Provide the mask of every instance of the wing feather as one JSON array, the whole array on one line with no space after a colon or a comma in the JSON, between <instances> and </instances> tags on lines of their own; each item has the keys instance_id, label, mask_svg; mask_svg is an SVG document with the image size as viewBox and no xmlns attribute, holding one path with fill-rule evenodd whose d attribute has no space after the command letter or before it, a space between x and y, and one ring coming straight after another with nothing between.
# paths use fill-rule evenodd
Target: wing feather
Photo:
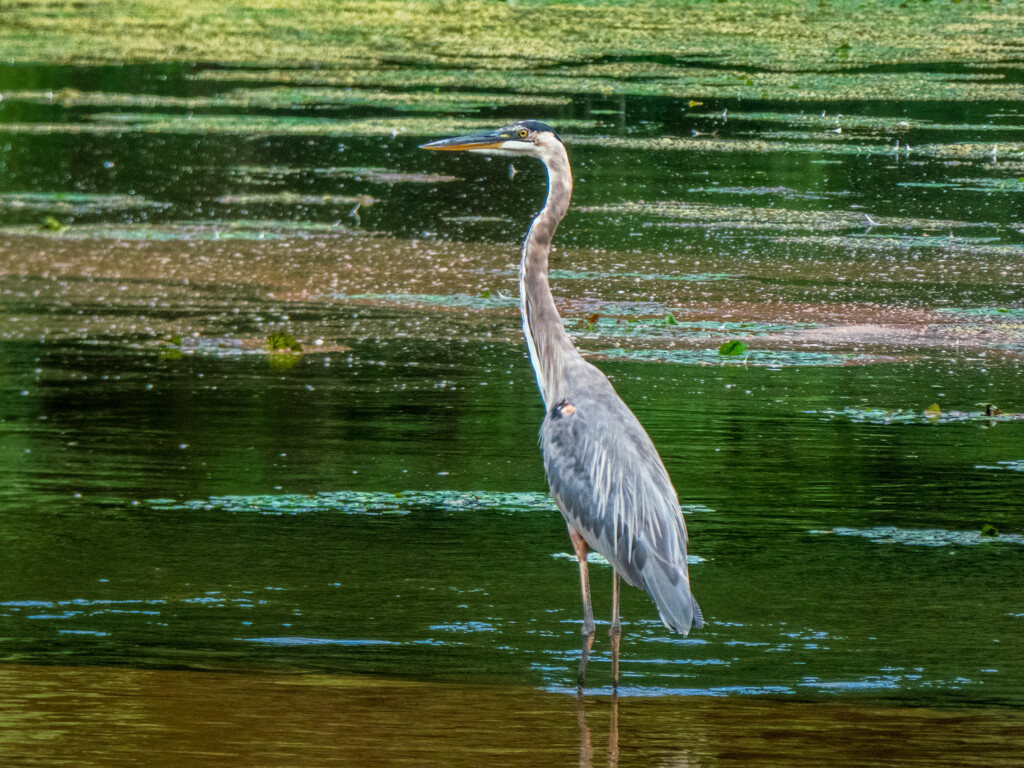
<instances>
[{"instance_id":1,"label":"wing feather","mask_svg":"<svg viewBox=\"0 0 1024 768\"><path fill-rule=\"evenodd\" d=\"M581 534L591 548L603 555L629 584L646 590L655 602L665 625L684 634L693 626L702 626L700 610L690 591L686 555L687 533L675 490L656 450L645 430L599 370L583 361L567 374L566 398L551 407L540 430L545 468L553 497L570 527Z\"/></svg>"}]
</instances>

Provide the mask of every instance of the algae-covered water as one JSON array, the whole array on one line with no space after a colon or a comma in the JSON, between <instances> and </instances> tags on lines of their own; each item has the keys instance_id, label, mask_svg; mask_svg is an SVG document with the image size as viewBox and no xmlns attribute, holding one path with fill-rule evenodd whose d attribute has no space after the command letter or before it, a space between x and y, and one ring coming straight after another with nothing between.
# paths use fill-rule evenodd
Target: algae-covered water
<instances>
[{"instance_id":1,"label":"algae-covered water","mask_svg":"<svg viewBox=\"0 0 1024 768\"><path fill-rule=\"evenodd\" d=\"M0 70L0 756L10 765L238 764L649 765L809 764L1015 765L1024 746L1024 389L1024 138L1014 46L981 48L960 42L974 92L961 67L922 62L880 71L884 48L837 48L865 61L805 67L789 87L720 88L676 59L552 62L511 89L461 59L437 69L443 51L374 68L331 59L322 69L280 57L267 65L97 62L17 63ZM548 120L563 134L577 176L572 210L556 236L551 282L570 334L647 426L675 483L690 528L691 577L708 625L685 638L667 633L644 594L624 591L621 687L613 699L607 637L611 573L600 561L591 567L599 629L583 700L572 695L580 648L578 580L564 524L547 495L535 436L543 414L519 328L516 268L519 244L544 195L544 170L525 162L419 152L420 142L520 117ZM851 96L849 79L899 74L899 84ZM721 53L718 71L745 64Z\"/></svg>"}]
</instances>

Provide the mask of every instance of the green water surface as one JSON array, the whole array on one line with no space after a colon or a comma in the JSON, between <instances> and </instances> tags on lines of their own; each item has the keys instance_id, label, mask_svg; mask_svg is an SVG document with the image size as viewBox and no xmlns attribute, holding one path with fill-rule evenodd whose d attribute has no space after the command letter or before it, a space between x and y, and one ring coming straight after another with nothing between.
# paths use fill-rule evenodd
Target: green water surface
<instances>
[{"instance_id":1,"label":"green water surface","mask_svg":"<svg viewBox=\"0 0 1024 768\"><path fill-rule=\"evenodd\" d=\"M463 128L530 115L560 127L577 173L574 207L556 238L553 283L569 329L649 430L673 479L690 528L691 579L708 624L686 638L667 632L645 594L625 590L620 698L660 702L629 709L634 763L718 765L771 748L763 723L803 723L813 731L852 722L848 756L879 734L913 733L904 757L938 766L966 736L943 719L977 715L981 754L1008 766L1024 700L1024 400L1021 376L1024 241L1020 101L795 100L705 97L698 109L685 96L557 93L558 98L462 100L375 102L341 88L301 106L238 69L169 64L113 67L18 65L0 73L0 642L0 676L22 693L0 708L10 754L25 757L34 721L60 732L53 691L72 685L70 728L81 765L103 753L127 764L86 704L98 699L129 740L136 721L117 691L142 690L141 701L183 702L186 679L248 723L290 723L273 741L282 756L329 763L323 753L288 751L303 701L320 701L358 723L379 695L409 717L379 724L396 736L411 723L433 761L431 720L451 715L431 697L480 706L496 733L504 712L523 729L539 711L561 747L549 760L572 763L590 735L569 706L580 651L578 574L563 522L547 495L536 437L543 413L518 327L515 268L519 242L543 198L543 170L525 163L419 153L417 144ZM610 569L592 565L598 632L586 693L610 694ZM679 701L730 700L686 712L699 746L660 751L659 727L681 740ZM268 354L267 335L294 332L304 354ZM448 743L453 764L478 764L486 749ZM782 765L829 758L802 743ZM720 344L735 336L750 346L746 356L720 356ZM820 335L854 326L875 329L852 341ZM153 739L148 754L167 756L167 742ZM136 722L180 722L151 712ZM735 754L714 735L732 733Z\"/></svg>"}]
</instances>

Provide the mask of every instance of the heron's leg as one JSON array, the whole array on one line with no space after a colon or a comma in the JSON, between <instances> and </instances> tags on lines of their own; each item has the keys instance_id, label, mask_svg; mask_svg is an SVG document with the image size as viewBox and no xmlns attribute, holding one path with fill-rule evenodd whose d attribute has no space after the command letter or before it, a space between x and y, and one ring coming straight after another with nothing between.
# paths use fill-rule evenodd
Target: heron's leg
<instances>
[{"instance_id":1,"label":"heron's leg","mask_svg":"<svg viewBox=\"0 0 1024 768\"><path fill-rule=\"evenodd\" d=\"M587 559L589 548L584 538L570 528L569 531L570 537L579 565L584 617L583 621L582 632L585 635L593 636L595 632L595 625L591 601L591 595L588 572Z\"/></svg>"},{"instance_id":2,"label":"heron's leg","mask_svg":"<svg viewBox=\"0 0 1024 768\"><path fill-rule=\"evenodd\" d=\"M585 681L585 675L594 639L594 633L582 635L582 643L581 654L577 678L577 695L582 697L582 692Z\"/></svg>"},{"instance_id":3,"label":"heron's leg","mask_svg":"<svg viewBox=\"0 0 1024 768\"><path fill-rule=\"evenodd\" d=\"M619 612L620 578L616 570L613 569L613 603L612 622L609 631L611 639L612 679L613 687L613 692L617 690L619 675L619 652L621 632L621 626Z\"/></svg>"},{"instance_id":4,"label":"heron's leg","mask_svg":"<svg viewBox=\"0 0 1024 768\"><path fill-rule=\"evenodd\" d=\"M620 577L617 571L613 567L613 593L612 620L609 632L610 636L616 636L621 634L621 627L619 611L620 585Z\"/></svg>"},{"instance_id":5,"label":"heron's leg","mask_svg":"<svg viewBox=\"0 0 1024 768\"><path fill-rule=\"evenodd\" d=\"M583 641L577 681L577 688L581 691L584 684L586 668L593 643L595 631L587 564L587 555L589 548L584 538L570 528L569 533L579 564L584 617L582 629Z\"/></svg>"}]
</instances>

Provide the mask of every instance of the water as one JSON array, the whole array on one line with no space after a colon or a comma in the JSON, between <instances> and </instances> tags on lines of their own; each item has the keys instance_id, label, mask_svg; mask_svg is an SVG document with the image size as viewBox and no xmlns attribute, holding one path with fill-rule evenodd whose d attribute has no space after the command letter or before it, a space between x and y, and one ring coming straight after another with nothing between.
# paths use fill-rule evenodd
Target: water
<instances>
[{"instance_id":1,"label":"water","mask_svg":"<svg viewBox=\"0 0 1024 768\"><path fill-rule=\"evenodd\" d=\"M528 112L562 123L578 177L573 210L556 239L554 290L577 342L608 374L656 442L688 515L693 583L709 625L686 639L666 633L646 595L625 590L621 701L611 702L608 644L600 623L582 716L572 695L581 621L576 572L563 522L548 500L535 437L542 415L513 300L518 242L544 194L541 169L502 161L423 154L415 146L438 135L433 117L393 136L338 121L391 113L344 103L320 110L312 126L272 99L246 107L226 99L239 84L196 67L34 68L0 82L0 468L0 677L15 694L0 706L0 751L31 765L26 742L66 730L77 765L130 763L111 733L139 741L144 755L231 753L245 765L280 757L315 764L339 756L390 765L442 753L470 765L489 757L530 763L527 732L549 732L550 763L717 764L774 749L763 728L826 733L847 723L837 740L797 741L777 764L862 756L880 738L910 764L943 765L952 745L972 740L986 764L1013 764L1021 738L1024 588L1021 360L1021 155L1018 104L844 104L843 134L819 104L709 102L696 118L672 98L628 96L609 119L591 99L493 109L493 123ZM350 734L366 718L409 739L383 756ZM592 567L598 619L610 613L610 571ZM296 336L304 354L268 354L265 339L280 330ZM434 720L480 716L458 740L439 734ZM1000 144L996 159L962 150L970 142ZM299 712L338 712L337 721L312 725ZM716 350L737 338L750 350L733 358ZM198 699L211 702L193 723L182 711ZM220 711L232 713L226 731L210 730Z\"/></svg>"}]
</instances>

